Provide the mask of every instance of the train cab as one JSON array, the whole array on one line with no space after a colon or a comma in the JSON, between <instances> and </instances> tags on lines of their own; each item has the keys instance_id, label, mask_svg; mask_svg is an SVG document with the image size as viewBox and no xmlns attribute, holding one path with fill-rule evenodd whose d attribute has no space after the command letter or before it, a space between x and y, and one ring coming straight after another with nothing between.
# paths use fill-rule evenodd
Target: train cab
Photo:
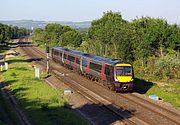
<instances>
[{"instance_id":1,"label":"train cab","mask_svg":"<svg viewBox=\"0 0 180 125\"><path fill-rule=\"evenodd\" d=\"M124 63L126 64L120 63L119 63L115 65L114 70L114 74L115 86L116 90L120 90L121 92L121 90L125 91L125 90L129 91L127 90L132 90L133 86L134 77L133 70L133 66L130 64L128 64Z\"/></svg>"}]
</instances>

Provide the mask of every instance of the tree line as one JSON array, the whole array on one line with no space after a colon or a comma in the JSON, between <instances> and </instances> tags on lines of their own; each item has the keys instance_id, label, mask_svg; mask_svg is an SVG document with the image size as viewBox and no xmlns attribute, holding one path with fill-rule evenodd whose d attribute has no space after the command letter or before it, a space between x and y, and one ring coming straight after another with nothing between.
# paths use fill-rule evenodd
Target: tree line
<instances>
[{"instance_id":1,"label":"tree line","mask_svg":"<svg viewBox=\"0 0 180 125\"><path fill-rule=\"evenodd\" d=\"M99 19L92 21L91 26L87 31L82 33L76 30L69 27L58 24L49 24L43 29L35 29L33 36L33 40L37 43L41 45L46 43L52 46L62 46L75 49L89 53L107 57L123 59L133 63L135 68L135 72L140 75L146 76L151 78L157 77L157 79L163 79L180 78L177 74L180 74L180 60L179 56L180 48L180 28L175 24L168 24L166 20L162 19L158 19L149 17L143 17L128 21L122 18L122 15L119 13L115 13L110 11L103 14L103 16Z\"/></svg>"},{"instance_id":2,"label":"tree line","mask_svg":"<svg viewBox=\"0 0 180 125\"><path fill-rule=\"evenodd\" d=\"M31 31L27 29L23 28L19 28L16 26L1 24L0 22L0 44L2 44L6 43L11 39L16 39L22 36L26 36L31 34L30 33Z\"/></svg>"},{"instance_id":3,"label":"tree line","mask_svg":"<svg viewBox=\"0 0 180 125\"><path fill-rule=\"evenodd\" d=\"M59 24L48 24L45 28L45 29L38 28L36 29L35 30L32 37L33 41L40 45L44 45L46 44L50 46L62 46L70 48L75 48L79 47L82 42L82 38L80 33L76 30L68 26L64 26Z\"/></svg>"}]
</instances>

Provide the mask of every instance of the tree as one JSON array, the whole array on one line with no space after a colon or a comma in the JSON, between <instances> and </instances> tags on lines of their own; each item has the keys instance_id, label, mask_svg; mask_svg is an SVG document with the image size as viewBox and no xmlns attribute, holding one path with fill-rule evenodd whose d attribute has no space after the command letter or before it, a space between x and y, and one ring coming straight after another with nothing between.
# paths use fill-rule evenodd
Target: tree
<instances>
[{"instance_id":1,"label":"tree","mask_svg":"<svg viewBox=\"0 0 180 125\"><path fill-rule=\"evenodd\" d=\"M148 17L141 17L143 18L133 20L132 25L132 27L133 25L137 35L135 36L137 37L135 42L133 42L134 50L134 54L136 59L145 59L148 57L153 55L158 56L163 56L163 52L166 47L167 49L166 43L169 36L168 35L168 30L169 26L165 20L160 19L156 19Z\"/></svg>"},{"instance_id":2,"label":"tree","mask_svg":"<svg viewBox=\"0 0 180 125\"><path fill-rule=\"evenodd\" d=\"M123 19L120 13L113 13L111 10L110 12L104 13L103 17L101 19L93 21L91 26L88 32L89 37L91 40L89 41L95 42L97 42L93 44L99 45L98 41L99 43L100 41L101 45L99 48L96 49L100 50L100 52L94 51L96 52L95 54L99 53L101 56L105 56L110 57L123 59L132 61L133 60L132 47L132 43L131 42L134 37L133 36L134 33L129 22ZM92 44L94 43L89 43Z\"/></svg>"},{"instance_id":3,"label":"tree","mask_svg":"<svg viewBox=\"0 0 180 125\"><path fill-rule=\"evenodd\" d=\"M80 33L73 29L68 26L64 26L60 24L48 24L45 28L44 30L40 29L36 29L34 32L33 38L38 44L38 41L42 43L46 43L50 46L57 46L57 45L69 47L79 47L82 42L82 38L80 34Z\"/></svg>"}]
</instances>

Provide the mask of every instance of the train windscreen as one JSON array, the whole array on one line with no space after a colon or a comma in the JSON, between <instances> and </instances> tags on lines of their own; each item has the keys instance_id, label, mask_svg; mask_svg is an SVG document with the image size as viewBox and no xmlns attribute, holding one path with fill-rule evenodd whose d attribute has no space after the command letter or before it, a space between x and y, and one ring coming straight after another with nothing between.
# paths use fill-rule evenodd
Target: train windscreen
<instances>
[{"instance_id":1,"label":"train windscreen","mask_svg":"<svg viewBox=\"0 0 180 125\"><path fill-rule=\"evenodd\" d=\"M132 67L130 66L119 66L117 67L116 68L116 75L119 76L132 76Z\"/></svg>"}]
</instances>

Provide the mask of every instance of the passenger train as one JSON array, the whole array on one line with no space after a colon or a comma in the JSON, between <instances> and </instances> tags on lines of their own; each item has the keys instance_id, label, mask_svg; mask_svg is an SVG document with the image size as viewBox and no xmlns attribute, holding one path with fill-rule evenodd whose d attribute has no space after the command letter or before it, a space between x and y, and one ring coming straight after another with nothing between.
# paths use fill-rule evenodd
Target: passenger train
<instances>
[{"instance_id":1,"label":"passenger train","mask_svg":"<svg viewBox=\"0 0 180 125\"><path fill-rule=\"evenodd\" d=\"M116 59L112 59L99 56L91 54L84 53L79 51L69 49L62 47L53 47L52 50L52 57L53 61L69 68L82 75L87 77L87 78L100 83L115 91L132 91L133 87L134 76L133 67L132 65L123 61Z\"/></svg>"}]
</instances>

